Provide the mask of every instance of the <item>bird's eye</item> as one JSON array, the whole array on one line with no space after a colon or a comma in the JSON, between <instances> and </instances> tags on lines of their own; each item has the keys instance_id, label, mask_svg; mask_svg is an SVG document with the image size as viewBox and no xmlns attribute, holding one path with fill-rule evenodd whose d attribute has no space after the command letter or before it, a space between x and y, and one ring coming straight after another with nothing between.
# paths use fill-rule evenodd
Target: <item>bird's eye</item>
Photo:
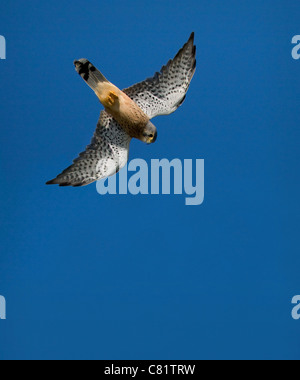
<instances>
[{"instance_id":1,"label":"bird's eye","mask_svg":"<svg viewBox=\"0 0 300 380\"><path fill-rule=\"evenodd\" d=\"M152 138L155 136L152 134L150 134L149 137Z\"/></svg>"}]
</instances>

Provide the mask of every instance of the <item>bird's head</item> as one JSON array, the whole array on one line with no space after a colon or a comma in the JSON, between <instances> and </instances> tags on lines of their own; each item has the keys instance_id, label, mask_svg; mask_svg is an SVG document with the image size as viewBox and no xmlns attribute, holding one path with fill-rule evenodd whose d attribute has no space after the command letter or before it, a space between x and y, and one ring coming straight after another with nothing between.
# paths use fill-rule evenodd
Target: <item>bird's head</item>
<instances>
[{"instance_id":1,"label":"bird's head","mask_svg":"<svg viewBox=\"0 0 300 380\"><path fill-rule=\"evenodd\" d=\"M144 142L148 144L151 144L155 142L157 138L157 128L149 121L143 131L140 139Z\"/></svg>"}]
</instances>

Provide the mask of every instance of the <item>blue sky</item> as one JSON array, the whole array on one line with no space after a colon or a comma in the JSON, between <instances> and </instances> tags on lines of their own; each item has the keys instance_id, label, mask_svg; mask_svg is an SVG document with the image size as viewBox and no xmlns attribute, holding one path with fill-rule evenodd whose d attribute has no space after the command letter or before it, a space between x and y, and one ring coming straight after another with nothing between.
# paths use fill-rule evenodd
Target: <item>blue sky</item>
<instances>
[{"instance_id":1,"label":"blue sky","mask_svg":"<svg viewBox=\"0 0 300 380\"><path fill-rule=\"evenodd\" d=\"M300 61L291 59L291 38L299 33L300 1L177 0L169 1L72 1L32 2L19 1L0 3L0 33L7 41L7 60L0 60L1 144L1 219L0 292L7 300L7 320L0 323L0 358L11 359L299 359L300 349L299 339L300 323L291 319L292 297L300 293L299 216L299 138ZM73 60L84 57L90 59L113 83L123 88L150 76L175 55L193 30L196 36L198 67L185 103L174 115L154 119L160 135L155 145L147 146L138 141L132 142L130 158L205 159L205 203L198 207L186 207L182 196L99 196L94 184L84 188L45 187L44 183L70 164L90 141L101 108L95 96L74 71Z\"/></svg>"}]
</instances>

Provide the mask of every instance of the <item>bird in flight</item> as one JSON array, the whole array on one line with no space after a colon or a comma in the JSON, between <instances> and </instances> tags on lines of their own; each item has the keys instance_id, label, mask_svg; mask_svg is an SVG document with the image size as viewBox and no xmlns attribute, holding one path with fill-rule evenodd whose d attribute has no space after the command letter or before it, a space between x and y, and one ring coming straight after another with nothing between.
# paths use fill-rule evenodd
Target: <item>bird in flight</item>
<instances>
[{"instance_id":1,"label":"bird in flight","mask_svg":"<svg viewBox=\"0 0 300 380\"><path fill-rule=\"evenodd\" d=\"M156 116L172 114L184 102L187 92L196 69L196 47L194 43L194 33L192 33L188 41L172 60L151 78L127 88L122 91L110 82L86 59L81 59L73 63L78 73L95 93L105 108L101 113L91 144L76 158L71 166L66 169L54 179L48 182L49 185L56 184L63 186L84 186L101 179L114 175L125 166L128 160L130 142L133 137L149 144L154 143L157 138L157 130L150 120Z\"/></svg>"}]
</instances>

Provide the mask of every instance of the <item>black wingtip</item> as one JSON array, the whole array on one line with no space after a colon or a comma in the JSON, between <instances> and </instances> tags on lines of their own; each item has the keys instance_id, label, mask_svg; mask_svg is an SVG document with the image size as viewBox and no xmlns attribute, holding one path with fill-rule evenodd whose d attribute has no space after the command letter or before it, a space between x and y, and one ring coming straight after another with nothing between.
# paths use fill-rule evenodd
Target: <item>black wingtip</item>
<instances>
[{"instance_id":1,"label":"black wingtip","mask_svg":"<svg viewBox=\"0 0 300 380\"><path fill-rule=\"evenodd\" d=\"M51 180L47 182L46 181L46 185L52 185L56 184L55 179Z\"/></svg>"},{"instance_id":2,"label":"black wingtip","mask_svg":"<svg viewBox=\"0 0 300 380\"><path fill-rule=\"evenodd\" d=\"M189 40L194 42L195 36L195 32L192 32Z\"/></svg>"}]
</instances>

